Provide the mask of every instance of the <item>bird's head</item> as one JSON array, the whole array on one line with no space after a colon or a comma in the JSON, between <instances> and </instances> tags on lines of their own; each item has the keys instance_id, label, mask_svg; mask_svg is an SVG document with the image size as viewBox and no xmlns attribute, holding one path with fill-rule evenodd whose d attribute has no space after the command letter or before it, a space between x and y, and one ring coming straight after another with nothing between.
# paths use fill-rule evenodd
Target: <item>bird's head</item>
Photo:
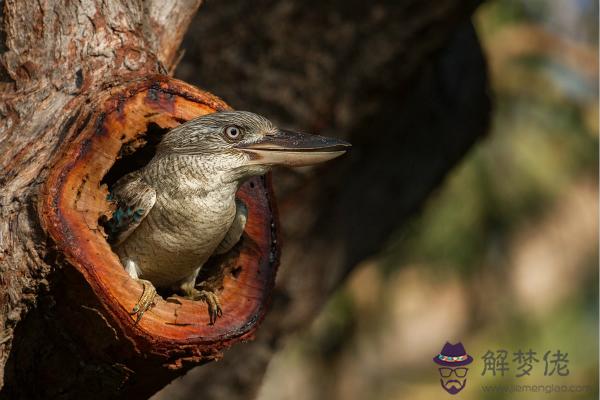
<instances>
[{"instance_id":1,"label":"bird's head","mask_svg":"<svg viewBox=\"0 0 600 400\"><path fill-rule=\"evenodd\" d=\"M248 176L265 174L272 166L308 166L335 158L345 153L351 144L338 139L283 130L278 128L266 118L253 113L242 111L228 111L205 115L189 121L168 132L161 141L158 150L164 154L180 154L199 157L204 165L228 176L227 180L239 180Z\"/></svg>"}]
</instances>

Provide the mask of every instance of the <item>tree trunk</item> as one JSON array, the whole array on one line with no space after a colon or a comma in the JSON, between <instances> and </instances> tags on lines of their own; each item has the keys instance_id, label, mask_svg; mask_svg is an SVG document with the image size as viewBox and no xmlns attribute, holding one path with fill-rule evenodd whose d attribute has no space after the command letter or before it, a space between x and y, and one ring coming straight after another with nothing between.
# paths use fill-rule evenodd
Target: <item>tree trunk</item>
<instances>
[{"instance_id":1,"label":"tree trunk","mask_svg":"<svg viewBox=\"0 0 600 400\"><path fill-rule=\"evenodd\" d=\"M5 0L2 4L0 47L0 275L0 381L2 398L146 398L191 367L216 358L233 342L251 337L264 312L272 282L268 277L259 284L260 295L239 294L260 300L249 309L236 308L251 326L233 332L233 321L220 334L197 319L191 324L171 324L166 314L198 319L203 312L188 304L160 303L136 325L126 313L142 290L127 279L104 241L97 220L107 209L104 177L123 149L134 151L156 133L197 115L229 107L203 91L161 75L174 69L180 54L177 48L201 0L155 0L18 2ZM267 364L285 336L308 324L326 299L358 261L380 249L394 229L416 209L478 137L485 133L489 108L482 55L468 18L476 3L456 0L359 3L271 1L249 2L210 3L192 26L189 57L178 72L184 78L229 99L236 108L255 111L289 124L347 138L354 146L351 156L333 165L300 173L280 172L274 176L286 237L281 271L271 312L252 343L232 347L221 361L194 370L192 390L204 398L250 398L258 387ZM243 266L274 274L277 255L269 183L259 179L242 191L256 212L257 248L243 247L237 251L268 262ZM226 303L235 305L240 288L231 277L225 284L233 294Z\"/></svg>"},{"instance_id":2,"label":"tree trunk","mask_svg":"<svg viewBox=\"0 0 600 400\"><path fill-rule=\"evenodd\" d=\"M107 242L101 223L111 210L107 187L115 180L149 160L162 133L184 121L206 113L230 109L220 98L161 74L174 68L179 43L200 1L184 0L168 3L134 0L119 2L82 1L41 3L5 2L2 17L4 37L1 60L2 126L0 148L2 154L0 243L2 262L0 329L1 335L0 380L3 398L146 398L194 365L220 358L223 350L238 341L251 338L268 306L279 256L278 229L269 177L249 181L237 193L250 210L243 240L228 255L213 259L210 264L225 263L227 274L219 276L224 316L211 325L205 304L179 298L159 299L139 322L129 313L143 292L143 286L128 277Z\"/></svg>"}]
</instances>

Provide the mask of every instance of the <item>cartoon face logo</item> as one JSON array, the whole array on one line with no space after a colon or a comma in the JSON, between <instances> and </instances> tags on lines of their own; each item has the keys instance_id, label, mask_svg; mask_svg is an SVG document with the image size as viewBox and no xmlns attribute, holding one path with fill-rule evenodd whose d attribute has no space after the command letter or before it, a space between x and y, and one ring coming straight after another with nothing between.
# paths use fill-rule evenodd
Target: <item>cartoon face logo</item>
<instances>
[{"instance_id":1,"label":"cartoon face logo","mask_svg":"<svg viewBox=\"0 0 600 400\"><path fill-rule=\"evenodd\" d=\"M467 354L462 343L451 344L447 341L439 354L433 358L434 362L441 366L438 369L440 376L440 381L442 388L452 395L454 395L461 391L466 386L466 379L468 368L464 367L472 362L473 358Z\"/></svg>"}]
</instances>

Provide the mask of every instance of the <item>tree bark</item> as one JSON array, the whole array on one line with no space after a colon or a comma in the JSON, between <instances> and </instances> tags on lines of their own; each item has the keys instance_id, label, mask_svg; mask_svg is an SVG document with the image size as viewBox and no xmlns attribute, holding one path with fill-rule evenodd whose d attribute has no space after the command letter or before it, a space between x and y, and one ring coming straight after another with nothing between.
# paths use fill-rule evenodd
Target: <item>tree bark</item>
<instances>
[{"instance_id":1,"label":"tree bark","mask_svg":"<svg viewBox=\"0 0 600 400\"><path fill-rule=\"evenodd\" d=\"M230 255L212 261L228 263L229 273L221 279L224 316L216 324L209 324L205 304L181 299L159 300L139 323L128 313L141 294L140 284L128 278L106 241L100 222L110 209L106 186L143 158L141 153L159 140L161 132L195 116L230 108L221 99L161 74L173 69L178 57L178 46L200 0L164 3L156 1L88 1L35 3L7 1L2 8L1 100L1 195L0 246L1 250L0 375L3 398L146 398L192 366L221 357L221 350L252 336L266 309L278 261L277 226L268 178L251 180L238 193L250 210L244 239Z\"/></svg>"},{"instance_id":2,"label":"tree bark","mask_svg":"<svg viewBox=\"0 0 600 400\"><path fill-rule=\"evenodd\" d=\"M299 173L279 172L274 178L282 212L286 246L273 307L253 343L233 346L221 363L213 363L194 370L192 391L204 398L249 398L256 392L270 358L287 335L307 325L330 294L360 260L380 249L397 226L413 213L479 136L486 132L489 108L483 59L469 17L476 3L456 0L361 3L270 1L246 2L210 3L193 23L187 46L190 55L178 71L181 77L229 99L235 108L252 110L272 117L282 123L346 138L355 145L351 156L336 164ZM118 112L119 97L143 80L146 98L155 99L160 114L171 119L164 126L219 107L190 87L154 76L172 71L181 55L178 46L201 0L154 1L128 0L106 2L98 0L25 2L3 1L0 37L0 314L0 398L146 398L191 367L219 356L197 342L181 347L174 340L166 352L156 351L153 343L167 344L149 337L140 343L143 332L118 317L118 310L101 294L103 286L92 284L94 268L82 269L77 251L65 252L65 243L58 241L48 212L48 196L57 196L48 182L61 176L55 166L76 168L60 157L80 155L66 150L85 147L94 127L110 98ZM91 194L101 204L100 188Z\"/></svg>"}]
</instances>

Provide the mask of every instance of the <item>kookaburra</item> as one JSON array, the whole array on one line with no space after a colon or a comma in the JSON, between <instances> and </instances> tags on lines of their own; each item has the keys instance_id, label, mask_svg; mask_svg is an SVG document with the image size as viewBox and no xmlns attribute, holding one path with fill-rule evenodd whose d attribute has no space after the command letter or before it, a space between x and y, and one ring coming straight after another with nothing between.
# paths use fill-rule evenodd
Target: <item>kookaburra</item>
<instances>
[{"instance_id":1,"label":"kookaburra","mask_svg":"<svg viewBox=\"0 0 600 400\"><path fill-rule=\"evenodd\" d=\"M205 115L182 124L165 134L157 147L155 155L147 165L122 177L110 189L110 196L118 207L106 225L115 251L118 255L125 269L132 278L141 280L144 286L144 293L132 312L139 319L152 304L158 288L170 289L190 299L207 301L211 324L222 314L219 299L214 291L195 282L200 270L211 255L222 254L229 250L240 240L246 222L247 212L245 205L235 199L236 191L247 178L264 174L273 166L306 166L329 160L342 155L351 145L338 139L281 130L267 119L254 113L239 111L229 111Z\"/></svg>"}]
</instances>

